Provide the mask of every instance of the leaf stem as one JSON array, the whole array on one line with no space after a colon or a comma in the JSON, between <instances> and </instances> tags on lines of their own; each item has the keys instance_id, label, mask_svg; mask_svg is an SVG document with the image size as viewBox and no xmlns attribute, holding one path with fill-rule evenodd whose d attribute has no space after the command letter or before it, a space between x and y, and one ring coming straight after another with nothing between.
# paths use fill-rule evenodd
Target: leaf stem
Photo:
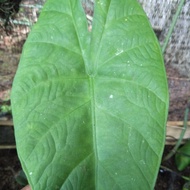
<instances>
[{"instance_id":1,"label":"leaf stem","mask_svg":"<svg viewBox=\"0 0 190 190\"><path fill-rule=\"evenodd\" d=\"M160 168L169 172L173 173L178 176L184 179L185 180L190 181L190 178L186 176L181 175L174 171L166 167L161 165Z\"/></svg>"},{"instance_id":2,"label":"leaf stem","mask_svg":"<svg viewBox=\"0 0 190 190\"><path fill-rule=\"evenodd\" d=\"M171 158L176 152L180 145L182 141L187 128L187 123L188 117L190 106L190 101L189 101L187 106L185 110L184 119L184 121L183 128L181 132L180 137L176 144L169 154L167 155L166 156L163 160L164 161L165 161Z\"/></svg>"},{"instance_id":3,"label":"leaf stem","mask_svg":"<svg viewBox=\"0 0 190 190\"><path fill-rule=\"evenodd\" d=\"M167 35L164 41L162 48L162 53L166 52L165 51L171 36L174 28L176 24L178 17L182 9L183 5L185 1L186 0L181 0L179 4L176 12L173 18L172 23L170 27Z\"/></svg>"}]
</instances>

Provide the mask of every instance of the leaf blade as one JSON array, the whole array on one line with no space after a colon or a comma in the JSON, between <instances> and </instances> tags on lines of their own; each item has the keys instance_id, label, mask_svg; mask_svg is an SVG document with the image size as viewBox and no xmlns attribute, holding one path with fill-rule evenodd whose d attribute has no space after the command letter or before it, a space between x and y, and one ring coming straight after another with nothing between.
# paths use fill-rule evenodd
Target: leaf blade
<instances>
[{"instance_id":1,"label":"leaf blade","mask_svg":"<svg viewBox=\"0 0 190 190\"><path fill-rule=\"evenodd\" d=\"M159 110L167 110L167 103L168 99L166 78L160 48L157 42L156 38L144 13L136 1L120 1L118 7L118 2L114 1L97 1L94 18L91 46L93 54L97 48L96 54L91 55L92 60L95 60L94 72L94 81L96 113L96 125L98 126L97 133L97 144L103 144L102 148L98 147L98 156L99 160L98 164L106 166L106 173L116 179L115 184L117 189L124 189L127 187L130 189L137 189L143 187L151 190L154 186L158 169L160 161L160 156L163 149L165 128L163 122L160 118L166 118L167 112L162 112ZM103 177L97 172L100 189L112 189L113 184L104 182ZM142 152L137 145L141 146L146 153ZM139 136L139 140L135 140L135 136ZM121 164L116 164L119 159ZM152 73L158 73L153 77ZM147 157L151 155L151 160ZM106 163L116 163L109 165ZM143 177L144 180L138 180ZM109 136L103 135L104 134L109 134ZM109 128L104 125L111 126ZM96 42L99 38L99 43ZM115 159L113 162L112 157Z\"/></svg>"},{"instance_id":2,"label":"leaf blade","mask_svg":"<svg viewBox=\"0 0 190 190\"><path fill-rule=\"evenodd\" d=\"M57 1L49 0L44 8L37 25L34 28L28 39L23 52L19 69L15 78L12 96L13 111L17 143L20 159L30 183L33 189L127 189L137 189L143 187L147 189L152 189L154 185L164 143L165 123L168 97L166 78L160 48L148 21L139 5L133 0L121 0L119 6L115 6L118 1L112 0L97 1L96 5L92 33L87 32L87 24L81 6L77 0ZM54 177L49 178L50 174Z\"/></svg>"}]
</instances>

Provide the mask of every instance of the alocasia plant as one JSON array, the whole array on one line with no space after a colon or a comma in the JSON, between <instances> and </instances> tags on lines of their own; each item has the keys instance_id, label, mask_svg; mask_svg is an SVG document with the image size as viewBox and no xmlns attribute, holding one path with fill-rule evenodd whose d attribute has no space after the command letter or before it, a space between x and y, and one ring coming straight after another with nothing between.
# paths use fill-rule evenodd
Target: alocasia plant
<instances>
[{"instance_id":1,"label":"alocasia plant","mask_svg":"<svg viewBox=\"0 0 190 190\"><path fill-rule=\"evenodd\" d=\"M145 190L153 189L155 183L164 145L165 133L165 126L168 104L168 93L166 76L162 56L158 42L145 14L140 5L134 0L96 0L95 9L91 33L88 30L87 23L83 9L79 0L48 0L44 7L37 24L33 28L25 44L17 73L14 80L12 95L12 108L14 120L17 147L20 160L29 182L33 190L112 190L141 189Z\"/></svg>"}]
</instances>

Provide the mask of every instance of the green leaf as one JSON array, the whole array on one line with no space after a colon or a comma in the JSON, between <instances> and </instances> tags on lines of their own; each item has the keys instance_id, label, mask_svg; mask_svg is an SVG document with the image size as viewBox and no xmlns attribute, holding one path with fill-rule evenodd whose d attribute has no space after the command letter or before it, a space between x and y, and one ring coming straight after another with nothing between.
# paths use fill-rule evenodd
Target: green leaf
<instances>
[{"instance_id":1,"label":"green leaf","mask_svg":"<svg viewBox=\"0 0 190 190\"><path fill-rule=\"evenodd\" d=\"M134 0L96 0L92 31L89 32L84 12L79 0L49 0L44 7L39 19L29 36L24 47L18 70L14 81L12 93L12 108L14 120L16 140L19 157L24 171L33 190L53 190L57 189L66 190L106 190L147 189L153 189L155 183L164 145L165 133L165 126L168 104L168 94L167 83L163 60L158 42L145 14L139 4Z\"/></svg>"},{"instance_id":2,"label":"green leaf","mask_svg":"<svg viewBox=\"0 0 190 190\"><path fill-rule=\"evenodd\" d=\"M175 162L179 171L181 171L185 169L186 167L190 165L190 141L187 142L187 143L180 148L179 149L176 154L175 157Z\"/></svg>"},{"instance_id":3,"label":"green leaf","mask_svg":"<svg viewBox=\"0 0 190 190\"><path fill-rule=\"evenodd\" d=\"M25 173L24 174L23 170L20 170L15 178L16 182L21 185L24 186L28 185L28 181L27 181Z\"/></svg>"},{"instance_id":4,"label":"green leaf","mask_svg":"<svg viewBox=\"0 0 190 190\"><path fill-rule=\"evenodd\" d=\"M181 190L189 190L190 188L190 181L187 182L183 185L183 189Z\"/></svg>"}]
</instances>

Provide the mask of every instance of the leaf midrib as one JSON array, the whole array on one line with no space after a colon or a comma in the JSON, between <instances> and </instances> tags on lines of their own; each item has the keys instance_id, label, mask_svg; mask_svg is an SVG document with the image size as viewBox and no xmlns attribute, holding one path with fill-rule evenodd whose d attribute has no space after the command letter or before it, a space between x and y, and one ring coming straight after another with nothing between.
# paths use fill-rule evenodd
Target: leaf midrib
<instances>
[{"instance_id":1,"label":"leaf midrib","mask_svg":"<svg viewBox=\"0 0 190 190\"><path fill-rule=\"evenodd\" d=\"M95 186L97 190L98 188L98 179L97 181L98 177L98 154L97 147L96 130L96 120L95 103L95 97L94 84L94 80L93 76L89 76L90 85L90 89L91 103L91 113L92 121L93 141L93 146L95 158L94 157L95 161L95 166L94 164L95 168L94 168L95 170Z\"/></svg>"}]
</instances>

